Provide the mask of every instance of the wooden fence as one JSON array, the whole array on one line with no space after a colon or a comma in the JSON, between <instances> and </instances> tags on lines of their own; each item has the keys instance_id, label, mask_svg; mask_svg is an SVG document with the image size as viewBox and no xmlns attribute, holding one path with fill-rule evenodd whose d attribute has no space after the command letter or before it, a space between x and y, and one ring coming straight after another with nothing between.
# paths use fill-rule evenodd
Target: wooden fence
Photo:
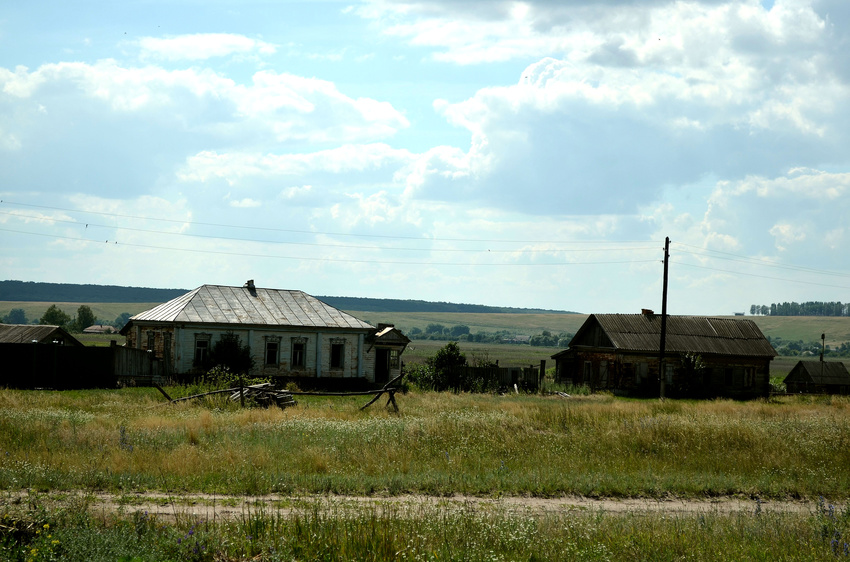
<instances>
[{"instance_id":1,"label":"wooden fence","mask_svg":"<svg viewBox=\"0 0 850 562\"><path fill-rule=\"evenodd\" d=\"M480 367L466 366L453 368L450 372L449 387L453 390L474 390L497 389L503 391L517 389L529 392L535 392L539 389L540 383L545 372L545 361L541 361L540 367Z\"/></svg>"},{"instance_id":2,"label":"wooden fence","mask_svg":"<svg viewBox=\"0 0 850 562\"><path fill-rule=\"evenodd\" d=\"M106 347L82 347L40 343L0 343L0 387L28 389L37 388L64 389L99 388L115 388L120 381L143 384L158 381L162 364L145 351L116 346Z\"/></svg>"}]
</instances>

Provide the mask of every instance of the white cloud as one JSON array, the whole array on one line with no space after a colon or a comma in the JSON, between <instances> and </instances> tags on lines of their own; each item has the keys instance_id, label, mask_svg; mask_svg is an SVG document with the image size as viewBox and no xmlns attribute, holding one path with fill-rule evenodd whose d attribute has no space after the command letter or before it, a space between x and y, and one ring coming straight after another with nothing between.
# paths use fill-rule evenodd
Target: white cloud
<instances>
[{"instance_id":1,"label":"white cloud","mask_svg":"<svg viewBox=\"0 0 850 562\"><path fill-rule=\"evenodd\" d=\"M222 57L236 54L241 55L253 54L266 55L273 55L276 51L276 46L266 42L235 34L221 33L198 33L167 38L145 37L139 40L140 54L142 59L153 58L173 61L182 60L203 60L215 57Z\"/></svg>"},{"instance_id":2,"label":"white cloud","mask_svg":"<svg viewBox=\"0 0 850 562\"><path fill-rule=\"evenodd\" d=\"M262 206L262 202L254 199L248 198L244 198L240 200L231 200L228 202L229 206L239 208L254 208Z\"/></svg>"},{"instance_id":3,"label":"white cloud","mask_svg":"<svg viewBox=\"0 0 850 562\"><path fill-rule=\"evenodd\" d=\"M259 178L298 176L303 176L318 172L326 172L337 174L360 172L389 166L393 169L413 160L414 156L407 150L395 149L386 144L376 143L365 145L345 145L332 149L302 154L263 154L239 152L235 153L220 153L213 151L204 151L186 159L186 164L178 173L178 178L185 182L207 182L217 178L224 179L232 185L246 178Z\"/></svg>"},{"instance_id":4,"label":"white cloud","mask_svg":"<svg viewBox=\"0 0 850 562\"><path fill-rule=\"evenodd\" d=\"M778 223L769 230L770 234L776 239L776 248L781 251L784 251L788 245L796 242L800 242L806 240L806 228L785 222L783 223Z\"/></svg>"}]
</instances>

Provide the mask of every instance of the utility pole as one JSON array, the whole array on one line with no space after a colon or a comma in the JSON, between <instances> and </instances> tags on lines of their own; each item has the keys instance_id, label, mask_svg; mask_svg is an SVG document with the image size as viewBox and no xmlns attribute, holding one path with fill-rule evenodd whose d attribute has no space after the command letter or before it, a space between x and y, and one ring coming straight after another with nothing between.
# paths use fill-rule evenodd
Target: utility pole
<instances>
[{"instance_id":1,"label":"utility pole","mask_svg":"<svg viewBox=\"0 0 850 562\"><path fill-rule=\"evenodd\" d=\"M659 365L660 399L665 399L665 385L666 367L665 362L666 340L667 306L668 278L669 250L670 240L668 236L665 239L664 256L662 306Z\"/></svg>"}]
</instances>

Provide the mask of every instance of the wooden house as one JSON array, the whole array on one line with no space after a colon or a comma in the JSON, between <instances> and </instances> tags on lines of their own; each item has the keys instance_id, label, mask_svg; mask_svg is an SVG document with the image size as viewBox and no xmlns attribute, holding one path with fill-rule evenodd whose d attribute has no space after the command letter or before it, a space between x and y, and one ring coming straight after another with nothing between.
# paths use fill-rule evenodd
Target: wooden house
<instances>
[{"instance_id":1,"label":"wooden house","mask_svg":"<svg viewBox=\"0 0 850 562\"><path fill-rule=\"evenodd\" d=\"M83 347L83 344L64 329L59 326L51 325L38 325L24 324L20 325L8 324L0 324L0 343L36 343Z\"/></svg>"},{"instance_id":2,"label":"wooden house","mask_svg":"<svg viewBox=\"0 0 850 562\"><path fill-rule=\"evenodd\" d=\"M629 395L658 396L663 381L666 396L712 397L717 396L744 398L769 395L769 366L776 352L753 321L744 319L674 316L668 314L664 365L660 365L661 316L646 310L641 314L591 314L571 340L568 349L552 356L556 363L556 380L577 385L586 384L593 390L606 390Z\"/></svg>"},{"instance_id":3,"label":"wooden house","mask_svg":"<svg viewBox=\"0 0 850 562\"><path fill-rule=\"evenodd\" d=\"M381 384L400 374L402 353L409 341L402 333L390 325L373 326L300 291L259 288L250 280L242 287L204 285L179 297L131 317L120 333L126 336L128 347L147 350L163 361L165 373L173 375L201 374L210 367L210 355L216 343L225 334L235 334L241 345L249 347L255 365L249 375L296 381L308 386L356 386L358 380L362 384ZM329 384L316 384L320 379L326 380ZM352 384L332 384L344 380Z\"/></svg>"},{"instance_id":4,"label":"wooden house","mask_svg":"<svg viewBox=\"0 0 850 562\"><path fill-rule=\"evenodd\" d=\"M799 361L784 379L788 393L843 394L850 394L850 374L844 364L840 362L824 361Z\"/></svg>"}]
</instances>

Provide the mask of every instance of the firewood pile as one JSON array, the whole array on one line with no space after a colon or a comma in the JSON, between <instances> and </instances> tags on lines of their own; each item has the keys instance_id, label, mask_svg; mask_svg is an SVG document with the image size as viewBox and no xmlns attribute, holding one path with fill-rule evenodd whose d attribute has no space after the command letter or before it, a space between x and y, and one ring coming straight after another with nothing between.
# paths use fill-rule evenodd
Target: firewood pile
<instances>
[{"instance_id":1,"label":"firewood pile","mask_svg":"<svg viewBox=\"0 0 850 562\"><path fill-rule=\"evenodd\" d=\"M233 402L250 401L265 407L275 405L281 408L297 405L291 393L277 389L272 383L263 383L260 384L243 387L232 392L229 398Z\"/></svg>"}]
</instances>

